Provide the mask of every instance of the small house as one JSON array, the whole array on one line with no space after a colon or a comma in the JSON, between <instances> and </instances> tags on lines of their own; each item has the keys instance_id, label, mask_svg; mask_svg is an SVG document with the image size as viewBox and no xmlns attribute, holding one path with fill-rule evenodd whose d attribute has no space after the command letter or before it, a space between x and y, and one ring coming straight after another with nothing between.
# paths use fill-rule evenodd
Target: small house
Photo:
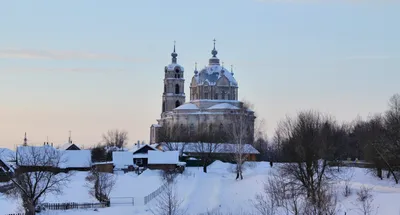
<instances>
[{"instance_id":1,"label":"small house","mask_svg":"<svg viewBox=\"0 0 400 215\"><path fill-rule=\"evenodd\" d=\"M144 144L133 151L133 163L138 166L141 167L147 167L148 163L148 152L151 151L159 151L158 149L153 146L146 144Z\"/></svg>"},{"instance_id":2,"label":"small house","mask_svg":"<svg viewBox=\"0 0 400 215\"><path fill-rule=\"evenodd\" d=\"M185 165L185 163L183 162L179 162L179 151L159 151L154 150L152 151L148 151L148 167L149 169L170 170L174 170L180 167Z\"/></svg>"},{"instance_id":3,"label":"small house","mask_svg":"<svg viewBox=\"0 0 400 215\"><path fill-rule=\"evenodd\" d=\"M115 170L132 171L133 171L135 166L133 162L133 156L132 152L126 151L113 151L112 154L112 160L114 167Z\"/></svg>"}]
</instances>

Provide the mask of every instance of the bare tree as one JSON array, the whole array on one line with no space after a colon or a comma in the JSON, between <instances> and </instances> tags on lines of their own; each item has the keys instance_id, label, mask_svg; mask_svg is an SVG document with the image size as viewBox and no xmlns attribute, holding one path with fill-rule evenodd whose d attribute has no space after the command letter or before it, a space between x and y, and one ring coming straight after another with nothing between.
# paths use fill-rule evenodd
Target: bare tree
<instances>
[{"instance_id":1,"label":"bare tree","mask_svg":"<svg viewBox=\"0 0 400 215\"><path fill-rule=\"evenodd\" d=\"M116 148L121 149L126 146L128 138L128 132L116 129L114 130L110 130L105 134L102 135L102 141L103 145L104 145L111 148Z\"/></svg>"},{"instance_id":2,"label":"bare tree","mask_svg":"<svg viewBox=\"0 0 400 215\"><path fill-rule=\"evenodd\" d=\"M95 169L93 169L90 173L86 179L88 181L89 185L89 194L96 198L100 202L109 202L110 200L109 196L116 183L116 176L110 173L108 173L100 172Z\"/></svg>"},{"instance_id":3,"label":"bare tree","mask_svg":"<svg viewBox=\"0 0 400 215\"><path fill-rule=\"evenodd\" d=\"M231 149L234 153L233 154L233 160L236 165L236 179L243 179L243 166L244 162L248 159L249 153L248 148L245 144L252 144L254 140L254 112L250 111L247 105L243 104L239 109L234 111L227 116L230 117L231 124L225 128L225 132L230 141L231 144L233 144L233 148Z\"/></svg>"},{"instance_id":4,"label":"bare tree","mask_svg":"<svg viewBox=\"0 0 400 215\"><path fill-rule=\"evenodd\" d=\"M156 196L156 201L155 205L149 210L155 215L183 215L187 214L187 210L182 207L183 200L179 198L178 194L177 194L175 177L168 172L167 172L163 174L162 173L162 178L165 183L166 183L166 187L165 188L157 198ZM170 175L166 177L167 176L165 174Z\"/></svg>"},{"instance_id":5,"label":"bare tree","mask_svg":"<svg viewBox=\"0 0 400 215\"><path fill-rule=\"evenodd\" d=\"M372 188L368 188L363 185L357 193L357 202L360 204L356 204L358 211L363 215L372 215L375 211L377 214L377 208L374 207L373 202L373 196L371 192Z\"/></svg>"},{"instance_id":6,"label":"bare tree","mask_svg":"<svg viewBox=\"0 0 400 215\"><path fill-rule=\"evenodd\" d=\"M61 194L64 186L66 186L70 179L71 173L60 173L56 170L67 161L63 157L61 152L49 146L37 147L32 147L29 146L25 147L17 147L16 158L18 169L15 174L15 177L10 178L15 187L11 190L7 194L21 199L25 210L25 214L35 214L35 209L40 202L42 197L48 194Z\"/></svg>"},{"instance_id":7,"label":"bare tree","mask_svg":"<svg viewBox=\"0 0 400 215\"><path fill-rule=\"evenodd\" d=\"M340 171L335 170L329 165L329 161L336 160L335 155L336 147L341 140L344 134L341 129L334 121L318 112L312 111L305 111L298 114L296 118L292 118L288 117L278 125L277 133L282 143L283 150L287 157L291 158L290 163L281 164L278 169L280 178L284 178L296 192L300 192L310 204L314 206L318 213L328 213L328 206L334 199L330 198L330 182ZM327 203L328 199L331 202Z\"/></svg>"},{"instance_id":8,"label":"bare tree","mask_svg":"<svg viewBox=\"0 0 400 215\"><path fill-rule=\"evenodd\" d=\"M181 157L187 145L190 141L194 140L193 135L190 135L187 126L175 124L170 125L166 124L168 125L164 125L158 129L157 135L157 139L159 143L163 144L168 150L173 151L179 151L179 154Z\"/></svg>"},{"instance_id":9,"label":"bare tree","mask_svg":"<svg viewBox=\"0 0 400 215\"><path fill-rule=\"evenodd\" d=\"M201 124L199 127L198 132L195 136L197 142L194 143L194 150L198 155L198 157L202 160L203 164L203 172L207 173L207 167L212 161L214 157L214 154L218 152L223 141L225 136L225 133L222 128L215 126L217 125L209 124L210 125L205 124Z\"/></svg>"}]
</instances>

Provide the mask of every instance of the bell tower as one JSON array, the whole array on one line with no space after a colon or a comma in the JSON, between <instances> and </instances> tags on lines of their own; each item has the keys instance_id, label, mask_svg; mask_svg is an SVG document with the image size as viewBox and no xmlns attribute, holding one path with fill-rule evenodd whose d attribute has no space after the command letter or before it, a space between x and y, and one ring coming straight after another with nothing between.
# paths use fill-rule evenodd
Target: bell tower
<instances>
[{"instance_id":1,"label":"bell tower","mask_svg":"<svg viewBox=\"0 0 400 215\"><path fill-rule=\"evenodd\" d=\"M167 112L171 111L175 108L185 103L184 82L184 68L177 63L177 58L178 54L176 53L175 46L175 40L174 42L174 48L171 54L172 58L171 64L167 65L164 70L165 75L164 76L164 89L162 99L162 112L161 117Z\"/></svg>"}]
</instances>

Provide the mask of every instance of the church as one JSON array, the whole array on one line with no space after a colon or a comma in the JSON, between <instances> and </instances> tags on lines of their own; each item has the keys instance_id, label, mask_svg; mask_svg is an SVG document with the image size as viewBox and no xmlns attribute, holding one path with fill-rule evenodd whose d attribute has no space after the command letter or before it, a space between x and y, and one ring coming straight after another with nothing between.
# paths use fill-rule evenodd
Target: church
<instances>
[{"instance_id":1,"label":"church","mask_svg":"<svg viewBox=\"0 0 400 215\"><path fill-rule=\"evenodd\" d=\"M190 100L186 103L186 96L184 86L184 67L178 64L177 55L175 48L171 54L172 59L171 63L164 68L164 90L162 94L161 118L157 120L158 124L153 124L150 128L150 143L158 143L164 141L160 136L161 133L169 133L170 141L188 142L184 137L194 137L198 134L205 131L209 134L218 131L229 130L233 125L237 116L243 117L248 125L246 131L249 137L246 142L252 144L254 136L254 124L255 116L253 111L245 107L243 102L238 101L239 86L232 69L228 70L220 62L214 41L214 47L211 52L211 57L208 61L208 65L198 71L196 62L193 76L190 83ZM229 134L225 133L225 137L220 140L223 142L229 142ZM199 141L194 139L189 141Z\"/></svg>"}]
</instances>

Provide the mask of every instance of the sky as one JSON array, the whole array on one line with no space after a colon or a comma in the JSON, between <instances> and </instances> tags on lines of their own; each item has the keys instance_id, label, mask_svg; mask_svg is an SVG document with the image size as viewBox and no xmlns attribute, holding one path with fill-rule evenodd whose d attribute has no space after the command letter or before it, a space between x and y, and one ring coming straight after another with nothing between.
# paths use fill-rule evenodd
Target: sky
<instances>
[{"instance_id":1,"label":"sky","mask_svg":"<svg viewBox=\"0 0 400 215\"><path fill-rule=\"evenodd\" d=\"M0 0L0 111L0 147L13 148L22 142L26 131L29 144L36 145L48 140L59 146L68 140L68 133L72 130L72 140L80 146L90 147L101 141L101 135L111 129L127 130L130 145L138 140L149 141L149 128L160 117L164 67L171 62L171 54L175 40L178 61L185 69L185 91L189 101L189 83L193 74L195 61L202 68L208 63L215 38L219 57L226 66L233 65L235 77L239 84L239 98L253 104L258 119L265 122L263 128L270 138L278 122L287 115L295 115L298 111L312 109L333 115L339 121L350 121L359 116L364 117L386 110L389 97L399 92L400 68L400 29L397 24L400 19L400 1L390 0L206 0L199 1L169 0L134 1L130 0L108 1L102 0L69 1L65 0L13 1Z\"/></svg>"}]
</instances>

